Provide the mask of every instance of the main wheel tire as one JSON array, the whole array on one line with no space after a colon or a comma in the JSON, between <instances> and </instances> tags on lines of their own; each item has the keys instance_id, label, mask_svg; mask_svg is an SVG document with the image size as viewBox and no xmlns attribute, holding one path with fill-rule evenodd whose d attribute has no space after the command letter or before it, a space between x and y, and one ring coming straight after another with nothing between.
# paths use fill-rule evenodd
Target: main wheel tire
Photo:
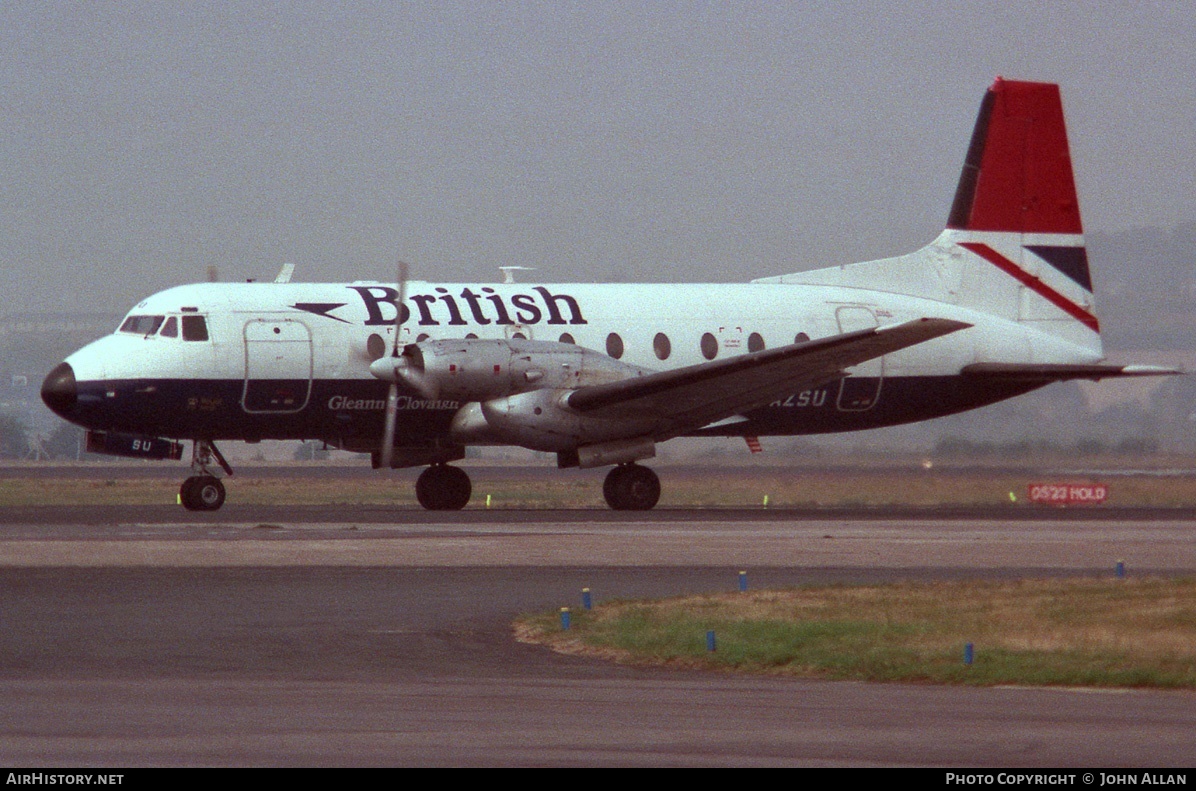
<instances>
[{"instance_id":1,"label":"main wheel tire","mask_svg":"<svg viewBox=\"0 0 1196 791\"><path fill-rule=\"evenodd\" d=\"M460 510L468 504L472 493L472 486L468 474L458 468L445 465L434 465L425 470L418 478L416 484L416 496L421 506L428 510Z\"/></svg>"},{"instance_id":2,"label":"main wheel tire","mask_svg":"<svg viewBox=\"0 0 1196 791\"><path fill-rule=\"evenodd\" d=\"M604 480L603 489L603 494L608 506L614 510L624 510L621 497L620 481L626 471L627 467L622 465L613 467L608 473Z\"/></svg>"},{"instance_id":3,"label":"main wheel tire","mask_svg":"<svg viewBox=\"0 0 1196 791\"><path fill-rule=\"evenodd\" d=\"M661 491L659 478L651 469L635 464L619 465L612 469L605 479L603 488L604 496L609 506L615 510L650 510L657 504Z\"/></svg>"}]
</instances>

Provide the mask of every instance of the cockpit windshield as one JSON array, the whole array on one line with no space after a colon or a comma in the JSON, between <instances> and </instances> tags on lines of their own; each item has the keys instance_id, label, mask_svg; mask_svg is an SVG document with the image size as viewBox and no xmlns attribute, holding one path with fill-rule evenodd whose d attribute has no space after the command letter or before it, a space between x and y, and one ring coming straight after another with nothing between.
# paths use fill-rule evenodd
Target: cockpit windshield
<instances>
[{"instance_id":1,"label":"cockpit windshield","mask_svg":"<svg viewBox=\"0 0 1196 791\"><path fill-rule=\"evenodd\" d=\"M208 341L209 337L206 320L203 316L193 315L185 315L181 317L183 338L186 341Z\"/></svg>"},{"instance_id":2,"label":"cockpit windshield","mask_svg":"<svg viewBox=\"0 0 1196 791\"><path fill-rule=\"evenodd\" d=\"M129 315L119 329L119 332L147 336L155 334L164 321L165 317L160 315L155 316L149 315Z\"/></svg>"},{"instance_id":3,"label":"cockpit windshield","mask_svg":"<svg viewBox=\"0 0 1196 791\"><path fill-rule=\"evenodd\" d=\"M165 338L178 338L181 330L182 340L187 341L209 341L209 336L206 318L200 315L167 316L157 315L128 315L117 332L138 335L147 338L157 334Z\"/></svg>"}]
</instances>

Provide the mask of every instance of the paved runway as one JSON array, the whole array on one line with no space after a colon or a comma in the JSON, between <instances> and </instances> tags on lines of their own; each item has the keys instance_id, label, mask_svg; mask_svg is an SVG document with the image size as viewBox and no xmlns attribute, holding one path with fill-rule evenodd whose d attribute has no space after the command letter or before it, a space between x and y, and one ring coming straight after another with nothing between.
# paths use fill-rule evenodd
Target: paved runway
<instances>
[{"instance_id":1,"label":"paved runway","mask_svg":"<svg viewBox=\"0 0 1196 791\"><path fill-rule=\"evenodd\" d=\"M814 582L1108 573L1119 559L1134 573L1191 574L1196 568L1196 526L1186 513L1052 512L1013 519L939 514L671 511L612 517L609 512L468 512L450 517L393 509L234 508L204 517L169 508L68 510L0 508L0 760L11 765L684 765L1189 766L1196 751L1196 696L1192 693L983 689L806 681L630 668L550 652L514 641L509 624L517 613L579 604L580 588L589 586L597 599L733 589L740 568L754 587Z\"/></svg>"}]
</instances>

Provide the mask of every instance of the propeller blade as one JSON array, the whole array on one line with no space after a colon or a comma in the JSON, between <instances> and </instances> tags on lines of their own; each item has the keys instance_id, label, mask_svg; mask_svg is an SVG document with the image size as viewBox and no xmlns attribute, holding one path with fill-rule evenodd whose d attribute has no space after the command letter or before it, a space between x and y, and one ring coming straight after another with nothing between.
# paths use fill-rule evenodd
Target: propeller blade
<instances>
[{"instance_id":1,"label":"propeller blade","mask_svg":"<svg viewBox=\"0 0 1196 791\"><path fill-rule=\"evenodd\" d=\"M398 386L393 382L389 389L385 417L385 425L382 445L380 449L380 466L384 469L390 469L392 462L397 410Z\"/></svg>"},{"instance_id":2,"label":"propeller blade","mask_svg":"<svg viewBox=\"0 0 1196 791\"><path fill-rule=\"evenodd\" d=\"M380 452L380 460L382 468L390 468L393 457L397 415L399 343L403 318L402 311L405 300L408 275L408 266L404 261L398 261L397 283L398 291L395 301L396 313L391 357L392 371L389 377L378 377L391 380L387 402L383 437ZM383 360L377 360L370 368L373 375L378 376L373 367Z\"/></svg>"}]
</instances>

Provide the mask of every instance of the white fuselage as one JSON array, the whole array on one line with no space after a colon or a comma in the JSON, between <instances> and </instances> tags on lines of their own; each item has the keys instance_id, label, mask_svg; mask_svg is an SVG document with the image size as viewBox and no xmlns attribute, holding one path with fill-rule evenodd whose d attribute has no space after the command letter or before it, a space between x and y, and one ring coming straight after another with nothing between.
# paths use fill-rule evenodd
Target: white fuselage
<instances>
[{"instance_id":1,"label":"white fuselage","mask_svg":"<svg viewBox=\"0 0 1196 791\"><path fill-rule=\"evenodd\" d=\"M490 285L410 283L408 289L409 318L400 329L399 345L427 339L524 337L537 340L565 341L607 353L612 333L622 341L621 361L656 370L695 365L714 358L703 355L702 338L709 333L717 342L715 358L748 352L751 334L758 334L767 349L790 344L801 337L816 339L871 326L884 326L927 316L967 321L974 328L885 356L884 376L949 376L976 362L1093 363L1101 356L1014 322L940 302L855 288L761 284L617 284ZM264 320L286 320L306 327L297 340L310 346L311 378L319 380L370 380L367 343L373 334L393 344L394 308L385 298L394 288L380 283L331 284L192 284L163 291L139 303L129 315L182 316L185 306L208 320L211 341L192 344L181 339L119 332L96 341L68 358L80 381L171 378L240 380L246 376L246 326ZM659 333L668 338L668 356L662 360L653 341ZM477 294L477 316L462 292ZM535 288L557 297L554 310Z\"/></svg>"},{"instance_id":2,"label":"white fuselage","mask_svg":"<svg viewBox=\"0 0 1196 791\"><path fill-rule=\"evenodd\" d=\"M706 433L748 435L815 433L869 428L948 414L1025 392L1028 387L981 390L958 374L971 363L1091 363L1097 354L1017 322L937 301L852 287L779 284L550 284L481 285L410 282L398 345L428 340L514 337L577 344L641 369L660 371L924 317L953 319L973 326L853 367L848 378L811 392L796 392L738 422L710 428ZM393 344L396 289L384 283L346 284L196 284L169 289L141 301L128 315L152 318L157 332L117 331L68 357L81 394L78 410L65 416L90 428L184 438L315 438L360 451L376 446L387 386L370 376L369 363ZM439 441L462 403L405 392L400 397L401 436L416 444ZM207 339L189 341L180 332L169 338L159 329L186 316L203 317Z\"/></svg>"}]
</instances>

